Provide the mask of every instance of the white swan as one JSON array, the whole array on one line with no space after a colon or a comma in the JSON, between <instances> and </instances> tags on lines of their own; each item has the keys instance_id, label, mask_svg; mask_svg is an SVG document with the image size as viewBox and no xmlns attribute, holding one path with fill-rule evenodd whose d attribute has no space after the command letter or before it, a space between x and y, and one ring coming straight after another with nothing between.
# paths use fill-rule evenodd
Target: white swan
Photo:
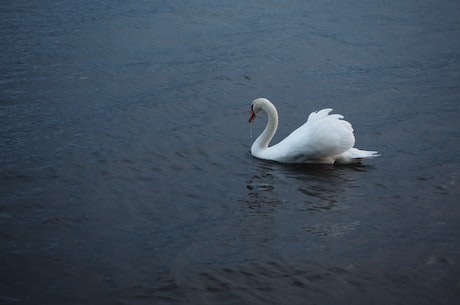
<instances>
[{"instance_id":1,"label":"white swan","mask_svg":"<svg viewBox=\"0 0 460 305\"><path fill-rule=\"evenodd\" d=\"M267 113L268 117L268 121L264 130L251 146L251 154L257 158L276 161L284 163L312 163L335 164L333 163L346 164L357 163L366 158L370 158L379 156L378 151L371 151L361 150L353 147L355 140L352 127L350 123L344 120L342 115L338 114L329 114L333 109L324 109L317 112L312 112L309 116L307 122L295 130L278 144L269 147L269 144L277 130L278 124L278 114L274 105L267 98L258 98L253 101L251 107L251 115L248 122L253 121L257 113L263 111Z\"/></svg>"}]
</instances>

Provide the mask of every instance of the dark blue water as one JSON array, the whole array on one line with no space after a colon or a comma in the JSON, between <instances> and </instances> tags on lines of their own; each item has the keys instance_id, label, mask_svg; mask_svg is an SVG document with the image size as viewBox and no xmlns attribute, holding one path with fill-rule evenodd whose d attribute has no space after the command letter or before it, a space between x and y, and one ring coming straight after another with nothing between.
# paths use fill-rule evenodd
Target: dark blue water
<instances>
[{"instance_id":1,"label":"dark blue water","mask_svg":"<svg viewBox=\"0 0 460 305\"><path fill-rule=\"evenodd\" d=\"M456 1L186 1L22 1L0 2L0 304L458 304L460 297L460 122L460 3ZM358 148L381 151L382 156L358 166L291 166L252 159L248 149L265 124L263 116L248 126L249 104L256 97L268 97L277 105L281 121L275 143L305 121L309 112L330 106L353 124Z\"/></svg>"}]
</instances>

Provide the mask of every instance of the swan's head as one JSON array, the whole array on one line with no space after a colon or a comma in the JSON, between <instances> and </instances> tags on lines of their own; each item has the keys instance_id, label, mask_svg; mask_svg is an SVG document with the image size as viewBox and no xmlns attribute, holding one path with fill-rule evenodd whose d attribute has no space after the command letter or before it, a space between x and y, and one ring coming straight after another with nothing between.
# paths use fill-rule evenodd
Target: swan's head
<instances>
[{"instance_id":1,"label":"swan's head","mask_svg":"<svg viewBox=\"0 0 460 305\"><path fill-rule=\"evenodd\" d=\"M251 107L251 111L249 121L250 124L255 118L257 113L264 109L264 106L271 103L268 99L264 98L258 98L253 101Z\"/></svg>"}]
</instances>

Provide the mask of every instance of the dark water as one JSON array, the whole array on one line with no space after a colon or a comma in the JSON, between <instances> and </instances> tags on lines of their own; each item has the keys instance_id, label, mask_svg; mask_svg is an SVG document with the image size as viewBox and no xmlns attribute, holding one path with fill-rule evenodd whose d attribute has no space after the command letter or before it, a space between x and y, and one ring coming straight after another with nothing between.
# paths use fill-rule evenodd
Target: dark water
<instances>
[{"instance_id":1,"label":"dark water","mask_svg":"<svg viewBox=\"0 0 460 305\"><path fill-rule=\"evenodd\" d=\"M0 304L458 304L460 299L460 133L460 1L404 1L43 1L1 1L0 8L1 63L0 67ZM358 147L382 152L383 156L356 167L312 166L289 166L255 160L247 152L265 123L263 116L248 126L249 103L256 97L269 97L277 106L282 120L276 142L305 121L311 111L330 106L353 123Z\"/></svg>"}]
</instances>

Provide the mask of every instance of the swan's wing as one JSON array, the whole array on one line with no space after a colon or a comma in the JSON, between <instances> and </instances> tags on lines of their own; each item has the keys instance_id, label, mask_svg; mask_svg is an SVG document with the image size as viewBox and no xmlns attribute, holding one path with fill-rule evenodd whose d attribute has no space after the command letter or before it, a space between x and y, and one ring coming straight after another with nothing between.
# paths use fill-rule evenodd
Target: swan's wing
<instances>
[{"instance_id":1,"label":"swan's wing","mask_svg":"<svg viewBox=\"0 0 460 305\"><path fill-rule=\"evenodd\" d=\"M334 114L308 124L307 120L308 132L309 144L314 148L318 158L325 158L334 156L342 153L352 148L355 142L355 138L353 133L353 129L350 123L344 120L342 115Z\"/></svg>"},{"instance_id":2,"label":"swan's wing","mask_svg":"<svg viewBox=\"0 0 460 305\"><path fill-rule=\"evenodd\" d=\"M284 154L287 159L292 159L292 161L308 160L323 159L332 157L340 154L353 147L355 140L353 133L353 129L350 123L344 120L342 115L336 114L329 114L333 109L324 109L317 112L314 112L309 115L307 122L295 130L281 142L275 145L280 154Z\"/></svg>"}]
</instances>

